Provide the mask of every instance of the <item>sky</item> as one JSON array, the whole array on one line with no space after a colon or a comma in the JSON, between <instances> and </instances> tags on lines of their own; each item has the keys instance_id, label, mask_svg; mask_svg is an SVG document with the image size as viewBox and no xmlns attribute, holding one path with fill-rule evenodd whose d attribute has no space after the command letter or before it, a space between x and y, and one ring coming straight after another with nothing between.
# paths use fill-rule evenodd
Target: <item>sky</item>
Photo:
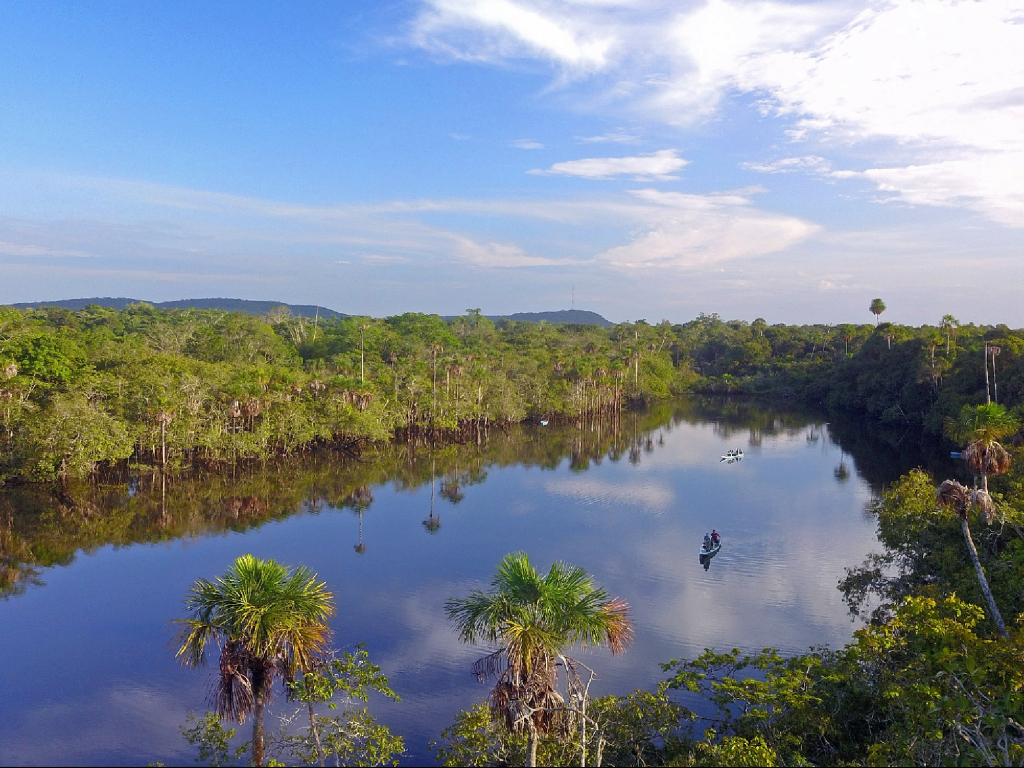
<instances>
[{"instance_id":1,"label":"sky","mask_svg":"<svg viewBox=\"0 0 1024 768\"><path fill-rule=\"evenodd\" d=\"M613 320L688 321L702 312L771 322L871 322L870 299L883 297L892 322L933 325L948 312L964 322L1024 324L1024 0L931 0L760 2L728 0L436 0L120 3L93 1L0 3L0 303L124 295L152 301L219 296L322 305L345 313L382 316L409 311L456 314L478 307L488 314L565 309L592 309Z\"/></svg>"}]
</instances>

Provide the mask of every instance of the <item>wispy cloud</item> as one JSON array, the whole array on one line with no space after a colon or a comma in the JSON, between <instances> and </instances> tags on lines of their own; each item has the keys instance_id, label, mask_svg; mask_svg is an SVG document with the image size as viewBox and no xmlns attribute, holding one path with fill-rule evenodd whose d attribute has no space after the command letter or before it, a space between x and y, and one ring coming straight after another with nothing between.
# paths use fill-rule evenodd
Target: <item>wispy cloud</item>
<instances>
[{"instance_id":1,"label":"wispy cloud","mask_svg":"<svg viewBox=\"0 0 1024 768\"><path fill-rule=\"evenodd\" d=\"M95 255L82 251L69 248L52 248L35 244L28 244L0 241L0 254L16 256L35 257L62 257L91 258Z\"/></svg>"},{"instance_id":2,"label":"wispy cloud","mask_svg":"<svg viewBox=\"0 0 1024 768\"><path fill-rule=\"evenodd\" d=\"M741 163L743 168L763 173L790 173L797 172L817 174L829 173L832 169L831 163L823 157L817 156L801 156L784 158L775 161L762 163L752 162Z\"/></svg>"},{"instance_id":3,"label":"wispy cloud","mask_svg":"<svg viewBox=\"0 0 1024 768\"><path fill-rule=\"evenodd\" d=\"M279 273L290 259L370 266L380 270L452 262L497 269L521 269L587 265L591 268L682 267L774 252L816 231L813 223L758 210L750 198L759 188L723 194L680 194L647 189L590 199L504 200L428 199L364 205L313 206L119 179L35 175L28 179L5 177L4 189L15 196L21 185L60 193L64 200L80 199L79 221L73 226L0 218L0 243L19 242L19 252L101 252L118 263L98 263L96 269L157 269L165 274L226 273L245 256L247 276L256 279ZM598 179L618 173L659 179L686 163L670 150L658 157L592 159L593 166L571 168L574 174ZM531 244L518 240L519 220L567 232L601 232L594 237L574 235L574 252L567 254L545 236ZM492 229L491 222L500 222L501 235Z\"/></svg>"},{"instance_id":4,"label":"wispy cloud","mask_svg":"<svg viewBox=\"0 0 1024 768\"><path fill-rule=\"evenodd\" d=\"M508 0L433 0L414 22L413 38L425 48L448 55L471 60L496 61L506 58L541 57L573 71L583 72L600 70L605 66L609 50L615 39L596 30L581 28L575 22L571 8L562 13L530 4Z\"/></svg>"},{"instance_id":5,"label":"wispy cloud","mask_svg":"<svg viewBox=\"0 0 1024 768\"><path fill-rule=\"evenodd\" d=\"M752 207L750 197L742 194L698 195L643 189L631 193L637 198L654 204L666 210L666 215L652 222L651 227L629 243L611 248L598 255L598 260L614 266L631 269L656 267L661 268L688 269L707 266L734 259L761 256L782 251L816 234L820 228L814 224L795 217L763 211Z\"/></svg>"},{"instance_id":6,"label":"wispy cloud","mask_svg":"<svg viewBox=\"0 0 1024 768\"><path fill-rule=\"evenodd\" d=\"M535 169L529 172L536 174L551 174L575 176L592 179L607 179L619 176L627 176L642 180L673 180L678 178L674 173L687 165L689 161L679 157L675 149L666 149L649 154L623 157L590 158L556 163L546 170Z\"/></svg>"},{"instance_id":7,"label":"wispy cloud","mask_svg":"<svg viewBox=\"0 0 1024 768\"><path fill-rule=\"evenodd\" d=\"M548 63L564 85L596 74L583 98L590 104L625 106L636 119L656 119L685 128L714 117L727 94L747 94L763 113L787 122L792 141L810 140L840 153L853 145L868 172L833 174L833 178L858 176L873 183L889 198L920 205L966 207L1007 226L1024 226L1024 55L1024 7L1020 0L987 0L983 2L892 0L867 5L836 0L814 3L726 0L708 0L700 5L599 2L554 3L541 0L427 0L415 25L415 43L446 55L495 62L527 58ZM764 172L821 170L775 163L761 163ZM605 90L601 98L594 98L594 88Z\"/></svg>"},{"instance_id":8,"label":"wispy cloud","mask_svg":"<svg viewBox=\"0 0 1024 768\"><path fill-rule=\"evenodd\" d=\"M576 141L583 143L620 143L629 144L639 142L640 136L619 130L607 132L605 134L590 136L577 136Z\"/></svg>"},{"instance_id":9,"label":"wispy cloud","mask_svg":"<svg viewBox=\"0 0 1024 768\"><path fill-rule=\"evenodd\" d=\"M541 149L545 148L545 144L526 138L518 139L511 142L511 146L517 148L526 150Z\"/></svg>"},{"instance_id":10,"label":"wispy cloud","mask_svg":"<svg viewBox=\"0 0 1024 768\"><path fill-rule=\"evenodd\" d=\"M526 251L518 246L494 242L479 242L471 238L455 235L453 239L458 255L463 259L481 266L502 268L545 267L578 263L572 260L529 255Z\"/></svg>"}]
</instances>

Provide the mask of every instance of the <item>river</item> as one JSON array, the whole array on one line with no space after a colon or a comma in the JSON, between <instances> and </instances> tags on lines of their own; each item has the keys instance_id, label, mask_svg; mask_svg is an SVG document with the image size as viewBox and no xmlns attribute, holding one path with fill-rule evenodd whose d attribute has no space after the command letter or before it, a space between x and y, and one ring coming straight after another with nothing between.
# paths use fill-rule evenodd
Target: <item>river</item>
<instances>
[{"instance_id":1,"label":"river","mask_svg":"<svg viewBox=\"0 0 1024 768\"><path fill-rule=\"evenodd\" d=\"M331 624L340 647L363 643L403 699L400 703L372 700L372 711L407 742L406 764L433 762L427 746L460 710L484 699L488 690L469 673L473 661L487 650L462 645L445 619L443 603L487 583L504 554L523 549L541 570L559 559L585 567L609 592L631 604L637 635L629 652L614 658L601 649L580 655L600 676L593 693L622 693L660 681L659 661L699 654L705 647L757 650L769 645L793 654L815 644L842 645L856 627L836 586L846 571L879 546L867 506L884 484L916 464L928 463L913 440L872 441L868 427L776 407L692 400L667 403L609 424L529 426L491 433L482 445L442 446L395 444L365 454L361 462L324 455L229 473L165 480L150 474L121 484L79 490L80 509L64 511L39 490L23 489L0 494L0 531L7 597L0 605L0 653L5 662L4 716L0 720L0 764L188 764L195 757L178 732L187 711L203 711L216 662L199 671L183 668L173 659L171 620L183 616L183 597L195 579L215 577L242 553L311 567L334 589L339 609ZM723 536L723 548L705 571L698 559L699 542L714 526ZM719 460L732 447L746 452L738 463ZM290 711L280 696L273 712Z\"/></svg>"}]
</instances>

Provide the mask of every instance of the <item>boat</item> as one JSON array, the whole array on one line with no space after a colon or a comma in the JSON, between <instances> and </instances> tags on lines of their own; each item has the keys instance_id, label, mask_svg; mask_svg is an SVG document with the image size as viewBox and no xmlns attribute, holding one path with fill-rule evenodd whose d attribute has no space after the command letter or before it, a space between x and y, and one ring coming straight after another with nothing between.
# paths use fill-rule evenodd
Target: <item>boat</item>
<instances>
[{"instance_id":1,"label":"boat","mask_svg":"<svg viewBox=\"0 0 1024 768\"><path fill-rule=\"evenodd\" d=\"M549 422L549 420L547 419L544 419L540 420L540 425L543 426L547 426Z\"/></svg>"},{"instance_id":2,"label":"boat","mask_svg":"<svg viewBox=\"0 0 1024 768\"><path fill-rule=\"evenodd\" d=\"M708 550L705 550L703 544L701 545L699 554L701 558L708 557L715 555L720 550L721 546L721 539L719 542L713 545L712 549Z\"/></svg>"},{"instance_id":3,"label":"boat","mask_svg":"<svg viewBox=\"0 0 1024 768\"><path fill-rule=\"evenodd\" d=\"M730 451L723 455L722 455L720 460L729 462L738 461L744 457L743 451L738 449L734 451Z\"/></svg>"}]
</instances>

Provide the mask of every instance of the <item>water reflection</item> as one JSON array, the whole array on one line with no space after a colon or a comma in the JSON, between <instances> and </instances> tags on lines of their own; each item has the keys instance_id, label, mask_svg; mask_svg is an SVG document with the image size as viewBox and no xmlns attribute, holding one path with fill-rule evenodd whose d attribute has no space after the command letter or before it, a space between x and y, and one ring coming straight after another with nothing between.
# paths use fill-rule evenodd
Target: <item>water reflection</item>
<instances>
[{"instance_id":1,"label":"water reflection","mask_svg":"<svg viewBox=\"0 0 1024 768\"><path fill-rule=\"evenodd\" d=\"M358 554L367 552L362 533L363 513L374 503L371 487L388 483L405 492L430 483L430 509L422 525L430 534L439 531L441 518L435 509L435 481L440 478L440 497L455 506L465 499L465 487L486 482L488 467L536 466L551 470L567 455L572 473L583 473L606 459L616 463L625 455L634 467L665 445L665 436L683 424L711 423L714 433L732 446L744 435L748 450L760 447L767 440L804 438L808 446L840 446L840 458L832 473L836 481L847 482L854 468L876 493L901 473L916 466L926 466L945 477L957 477L963 467L949 459L945 447L918 435L887 431L855 419L824 421L810 412L767 408L748 401L696 399L660 405L644 413L630 413L615 421L595 421L578 428L550 426L542 430L526 427L491 432L484 444L433 446L403 442L376 449L358 461L327 453L224 473L199 473L185 478L155 473L129 477L117 482L72 488L73 508L40 487L24 487L0 492L0 595L16 595L38 582L42 568L72 563L77 551L89 552L108 544L117 546L247 530L294 514L317 513L327 507L352 509L359 517ZM635 487L620 492L664 504L664 493ZM723 456L722 464L736 464L740 459ZM552 492L572 493L572 486L564 485ZM595 493L615 493L614 489L596 488Z\"/></svg>"},{"instance_id":2,"label":"water reflection","mask_svg":"<svg viewBox=\"0 0 1024 768\"><path fill-rule=\"evenodd\" d=\"M709 571L711 560L717 556L720 550L721 549L716 549L710 552L699 554L699 561L705 571Z\"/></svg>"},{"instance_id":3,"label":"water reflection","mask_svg":"<svg viewBox=\"0 0 1024 768\"><path fill-rule=\"evenodd\" d=\"M902 435L872 437L863 425L747 402L692 400L665 404L609 422L494 430L478 443L437 447L414 442L386 445L355 460L322 454L219 474L177 477L152 474L70 489L76 505L63 504L40 488L23 487L0 493L0 577L9 600L0 605L0 650L8 664L8 717L0 721L0 764L190 762L191 755L172 751L185 709L204 709L205 682L177 667L168 649L168 621L181 614L181 598L195 579L221 573L233 557L246 552L310 566L337 591L340 607L335 629L340 644L365 642L405 701L380 713L385 723L408 738L411 762L430 761L425 745L461 710L485 695L464 671L475 650L461 647L443 615L444 600L484 584L506 553L523 548L541 568L559 559L584 566L602 585L634 605L638 639L630 653L613 659L598 653L599 693L624 691L658 682L658 663L708 646L800 650L813 643L841 643L853 631L835 583L875 545L873 521L860 514L871 494L902 471L927 462L924 440ZM111 714L110 702L126 690L146 692L146 722ZM692 553L713 525L729 540L728 551L694 566ZM745 460L727 467L719 456L740 445ZM60 671L70 666L78 671L70 683ZM45 737L56 730L69 736L58 742Z\"/></svg>"}]
</instances>

